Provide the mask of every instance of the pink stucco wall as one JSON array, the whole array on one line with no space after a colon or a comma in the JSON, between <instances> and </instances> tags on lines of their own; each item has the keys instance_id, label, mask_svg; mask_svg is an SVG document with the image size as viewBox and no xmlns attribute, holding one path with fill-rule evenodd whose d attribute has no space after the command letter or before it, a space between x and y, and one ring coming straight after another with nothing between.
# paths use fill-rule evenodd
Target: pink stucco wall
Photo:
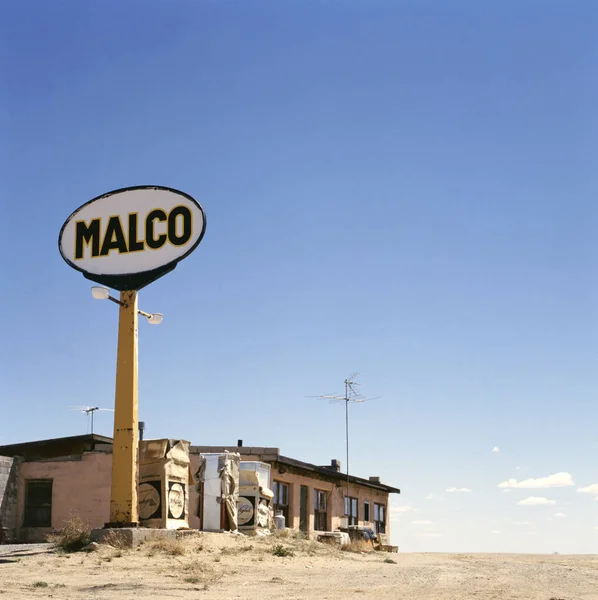
<instances>
[{"instance_id":1,"label":"pink stucco wall","mask_svg":"<svg viewBox=\"0 0 598 600\"><path fill-rule=\"evenodd\" d=\"M102 528L109 519L112 453L93 452L83 454L80 458L58 459L21 463L18 485L17 536L21 541L41 541L53 529L60 528L73 512L89 522L91 528ZM272 467L272 479L289 484L289 527L299 529L300 495L301 484L308 487L308 530L314 531L313 490L326 490L328 498L328 527L335 530L340 524L344 509L345 484L340 485L308 476L277 469ZM25 499L26 481L32 479L53 479L52 529L22 528ZM373 502L387 506L387 533L391 533L388 515L388 493L364 486L351 484L350 495L359 498L359 524L366 524L363 520L363 502L369 500L373 518ZM199 497L191 474L197 472L200 455L191 453L190 459L189 502L189 527L197 529L201 526L198 513ZM259 460L259 456L242 456L243 460Z\"/></svg>"},{"instance_id":2,"label":"pink stucco wall","mask_svg":"<svg viewBox=\"0 0 598 600\"><path fill-rule=\"evenodd\" d=\"M278 468L273 468L271 474L272 480L287 484L289 488L289 522L286 526L299 530L300 512L300 490L302 485L308 487L307 502L308 531L314 531L314 490L324 491L327 495L327 520L328 530L335 530L341 526L341 520L344 515L344 498L347 492L346 482L333 483L308 476L289 472L283 468L281 473ZM349 486L349 495L358 499L358 525L373 526L374 503L384 505L388 513L389 494L383 491L352 483ZM370 521L364 521L364 504L367 500L370 504ZM390 525L387 514L386 525L386 532L390 535Z\"/></svg>"},{"instance_id":3,"label":"pink stucco wall","mask_svg":"<svg viewBox=\"0 0 598 600\"><path fill-rule=\"evenodd\" d=\"M109 519L112 454L95 452L83 454L80 459L59 459L34 462L24 462L20 467L18 487L17 538L23 541L37 541L43 539L52 529L28 528L22 528L25 499L26 481L32 479L53 479L52 517L51 521L53 529L60 528L73 512L89 522L92 528L101 528Z\"/></svg>"}]
</instances>

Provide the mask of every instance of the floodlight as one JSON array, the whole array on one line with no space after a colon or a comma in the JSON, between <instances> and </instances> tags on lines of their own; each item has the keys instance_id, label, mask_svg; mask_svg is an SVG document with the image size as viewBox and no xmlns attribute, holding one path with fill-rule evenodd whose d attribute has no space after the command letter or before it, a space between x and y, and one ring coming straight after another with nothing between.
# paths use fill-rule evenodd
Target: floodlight
<instances>
[{"instance_id":1,"label":"floodlight","mask_svg":"<svg viewBox=\"0 0 598 600\"><path fill-rule=\"evenodd\" d=\"M97 286L93 286L92 288L91 286L92 295L94 299L103 300L108 299L110 295L110 292L108 288Z\"/></svg>"}]
</instances>

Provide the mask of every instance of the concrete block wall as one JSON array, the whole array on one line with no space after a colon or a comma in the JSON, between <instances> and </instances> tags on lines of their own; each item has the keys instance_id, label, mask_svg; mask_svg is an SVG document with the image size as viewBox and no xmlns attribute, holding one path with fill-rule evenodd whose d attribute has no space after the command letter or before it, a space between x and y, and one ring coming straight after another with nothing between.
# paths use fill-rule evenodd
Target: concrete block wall
<instances>
[{"instance_id":1,"label":"concrete block wall","mask_svg":"<svg viewBox=\"0 0 598 600\"><path fill-rule=\"evenodd\" d=\"M9 543L15 540L17 523L17 504L18 480L17 475L20 462L18 458L0 456L0 543Z\"/></svg>"}]
</instances>

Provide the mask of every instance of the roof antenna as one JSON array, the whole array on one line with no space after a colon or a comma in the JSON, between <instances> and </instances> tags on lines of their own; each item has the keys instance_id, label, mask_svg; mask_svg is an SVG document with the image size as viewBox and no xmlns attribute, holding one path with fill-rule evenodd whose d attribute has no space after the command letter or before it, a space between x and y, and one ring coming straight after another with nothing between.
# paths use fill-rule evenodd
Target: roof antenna
<instances>
[{"instance_id":1,"label":"roof antenna","mask_svg":"<svg viewBox=\"0 0 598 600\"><path fill-rule=\"evenodd\" d=\"M88 420L87 433L93 434L94 420L94 413L97 411L107 411L114 412L114 409L102 408L98 407L82 406L76 406L71 408L70 406L71 410L75 410L87 414Z\"/></svg>"},{"instance_id":2,"label":"roof antenna","mask_svg":"<svg viewBox=\"0 0 598 600\"><path fill-rule=\"evenodd\" d=\"M381 397L369 398L363 398L363 395L357 392L355 388L360 385L355 380L359 373L354 373L344 380L345 390L344 396L332 394L312 397L329 399L330 404L335 404L344 402L345 406L345 413L346 455L347 494L347 499L349 496L349 414L348 407L350 403L359 403L377 399ZM350 507L346 506L345 509L348 517Z\"/></svg>"}]
</instances>

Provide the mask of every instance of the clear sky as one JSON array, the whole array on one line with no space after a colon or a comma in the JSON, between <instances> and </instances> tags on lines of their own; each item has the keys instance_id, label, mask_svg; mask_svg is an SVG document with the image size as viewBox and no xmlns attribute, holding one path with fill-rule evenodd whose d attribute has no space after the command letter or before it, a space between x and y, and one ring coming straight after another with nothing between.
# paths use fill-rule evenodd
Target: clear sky
<instances>
[{"instance_id":1,"label":"clear sky","mask_svg":"<svg viewBox=\"0 0 598 600\"><path fill-rule=\"evenodd\" d=\"M23 1L3 4L0 16L0 164L2 296L0 444L86 433L86 416L69 410L69 405L113 406L117 307L91 299L90 283L63 261L56 246L60 226L73 210L95 196L123 186L153 184L183 189L203 204L208 220L203 243L174 272L140 292L140 308L166 314L159 328L140 322L140 412L148 437L181 437L201 445L237 443L280 447L282 454L321 465L336 457L344 465L344 408L310 396L341 391L343 378L357 370L364 394L382 398L351 407L351 473L377 476L403 490L392 502L393 540L402 550L598 552L597 388L598 318L598 120L598 5L593 1L263 0ZM96 416L96 433L112 435L111 412Z\"/></svg>"}]
</instances>

